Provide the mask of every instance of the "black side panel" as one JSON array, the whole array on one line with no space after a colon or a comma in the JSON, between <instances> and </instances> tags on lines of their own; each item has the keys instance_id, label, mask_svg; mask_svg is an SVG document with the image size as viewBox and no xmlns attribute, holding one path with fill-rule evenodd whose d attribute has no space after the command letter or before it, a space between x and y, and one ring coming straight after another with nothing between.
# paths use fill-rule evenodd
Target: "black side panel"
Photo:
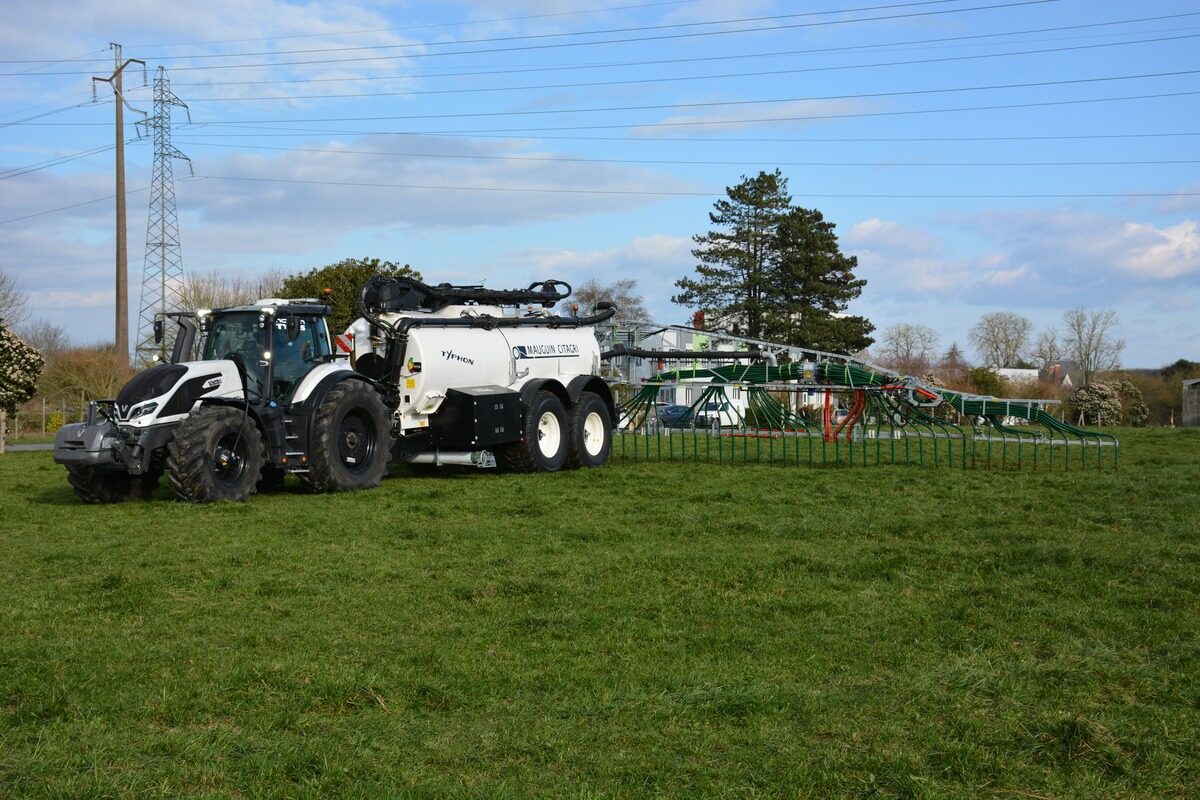
<instances>
[{"instance_id":1,"label":"black side panel","mask_svg":"<svg viewBox=\"0 0 1200 800\"><path fill-rule=\"evenodd\" d=\"M438 411L429 420L435 447L447 450L473 450L519 441L522 435L522 402L518 393L511 391L496 391L494 387L474 387L466 389L448 389L446 397Z\"/></svg>"},{"instance_id":2,"label":"black side panel","mask_svg":"<svg viewBox=\"0 0 1200 800\"><path fill-rule=\"evenodd\" d=\"M204 392L203 385L210 380L221 377L218 372L190 379L181 385L159 413L163 416L178 414L187 412L191 409L195 402ZM182 367L178 367L182 372L187 370Z\"/></svg>"},{"instance_id":3,"label":"black side panel","mask_svg":"<svg viewBox=\"0 0 1200 800\"><path fill-rule=\"evenodd\" d=\"M185 366L161 364L142 371L129 380L120 390L116 399L118 405L127 407L166 393L187 370Z\"/></svg>"}]
</instances>

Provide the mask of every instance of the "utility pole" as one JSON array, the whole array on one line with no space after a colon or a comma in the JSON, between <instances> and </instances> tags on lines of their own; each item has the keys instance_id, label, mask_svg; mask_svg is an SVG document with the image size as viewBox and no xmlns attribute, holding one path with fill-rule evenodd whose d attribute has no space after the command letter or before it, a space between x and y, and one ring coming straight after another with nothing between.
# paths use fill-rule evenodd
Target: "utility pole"
<instances>
[{"instance_id":1,"label":"utility pole","mask_svg":"<svg viewBox=\"0 0 1200 800\"><path fill-rule=\"evenodd\" d=\"M121 44L110 43L114 56L115 71L108 77L92 77L94 97L96 81L109 83L114 93L115 119L116 227L116 295L115 348L120 357L129 359L128 278L126 227L125 168L124 150L123 109L127 106L136 113L146 114L129 105L124 96L122 77L124 69L131 63L141 64L143 68L143 80L145 84L145 62L139 59L122 60Z\"/></svg>"},{"instance_id":2,"label":"utility pole","mask_svg":"<svg viewBox=\"0 0 1200 800\"><path fill-rule=\"evenodd\" d=\"M153 130L154 162L147 227L146 244L135 360L142 366L151 366L157 361L163 361L171 346L168 336L155 342L154 323L170 311L179 310L182 300L184 277L173 177L173 159L190 160L171 143L171 106L178 106L188 111L187 105L172 92L164 67L158 66L154 83L154 113L144 124Z\"/></svg>"}]
</instances>

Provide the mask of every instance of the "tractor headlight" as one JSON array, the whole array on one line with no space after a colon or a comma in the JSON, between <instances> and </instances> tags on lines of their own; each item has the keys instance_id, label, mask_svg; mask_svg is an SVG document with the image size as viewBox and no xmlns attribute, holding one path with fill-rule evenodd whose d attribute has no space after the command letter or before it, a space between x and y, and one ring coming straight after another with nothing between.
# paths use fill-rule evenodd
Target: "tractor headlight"
<instances>
[{"instance_id":1,"label":"tractor headlight","mask_svg":"<svg viewBox=\"0 0 1200 800\"><path fill-rule=\"evenodd\" d=\"M137 407L132 413L129 418L131 420L150 414L156 411L158 407L158 402L149 402Z\"/></svg>"}]
</instances>

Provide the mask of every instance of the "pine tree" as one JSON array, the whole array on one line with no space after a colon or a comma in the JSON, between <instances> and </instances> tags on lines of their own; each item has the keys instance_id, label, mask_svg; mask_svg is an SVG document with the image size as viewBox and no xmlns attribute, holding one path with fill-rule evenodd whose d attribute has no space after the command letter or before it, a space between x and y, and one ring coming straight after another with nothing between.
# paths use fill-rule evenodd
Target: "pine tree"
<instances>
[{"instance_id":1,"label":"pine tree","mask_svg":"<svg viewBox=\"0 0 1200 800\"><path fill-rule=\"evenodd\" d=\"M726 189L726 197L717 201L709 218L718 228L693 238L698 247L691 252L698 260L695 277L684 277L675 283L681 291L672 301L704 310L709 327L753 338L779 340L795 346L840 352L857 352L871 345L874 326L864 318L843 314L849 302L859 296L866 282L853 276L858 260L841 254L832 223L825 220L819 211L794 207L787 191L787 179L777 170L771 173L763 172Z\"/></svg>"},{"instance_id":2,"label":"pine tree","mask_svg":"<svg viewBox=\"0 0 1200 800\"><path fill-rule=\"evenodd\" d=\"M828 351L854 353L869 347L874 341L869 335L875 326L862 317L842 314L850 301L860 296L866 281L855 277L853 271L857 266L857 258L840 253L834 224L825 220L820 211L794 207L778 223L774 239L773 256L768 273L769 291L765 299L764 338L781 341L792 345Z\"/></svg>"},{"instance_id":3,"label":"pine tree","mask_svg":"<svg viewBox=\"0 0 1200 800\"><path fill-rule=\"evenodd\" d=\"M721 228L693 238L698 246L691 254L701 262L696 267L696 278L682 278L675 284L682 291L671 299L676 303L700 308L705 311L708 326L713 329L727 328L730 332L754 338L762 338L767 298L771 291L769 273L774 249L776 228L790 206L791 199L787 192L787 181L777 169L774 173L762 172L726 189L727 199L718 200L709 216L712 224Z\"/></svg>"}]
</instances>

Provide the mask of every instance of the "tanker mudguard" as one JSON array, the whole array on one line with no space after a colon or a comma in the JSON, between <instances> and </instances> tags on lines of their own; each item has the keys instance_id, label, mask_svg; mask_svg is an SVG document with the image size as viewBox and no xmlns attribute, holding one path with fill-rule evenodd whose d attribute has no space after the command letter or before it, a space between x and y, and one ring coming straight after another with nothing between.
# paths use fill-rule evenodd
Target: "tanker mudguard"
<instances>
[{"instance_id":1,"label":"tanker mudguard","mask_svg":"<svg viewBox=\"0 0 1200 800\"><path fill-rule=\"evenodd\" d=\"M571 404L577 403L582 392L589 391L599 396L605 403L608 408L612 422L616 425L617 419L616 405L610 388L604 380L594 375L581 375L571 379L566 388Z\"/></svg>"}]
</instances>

